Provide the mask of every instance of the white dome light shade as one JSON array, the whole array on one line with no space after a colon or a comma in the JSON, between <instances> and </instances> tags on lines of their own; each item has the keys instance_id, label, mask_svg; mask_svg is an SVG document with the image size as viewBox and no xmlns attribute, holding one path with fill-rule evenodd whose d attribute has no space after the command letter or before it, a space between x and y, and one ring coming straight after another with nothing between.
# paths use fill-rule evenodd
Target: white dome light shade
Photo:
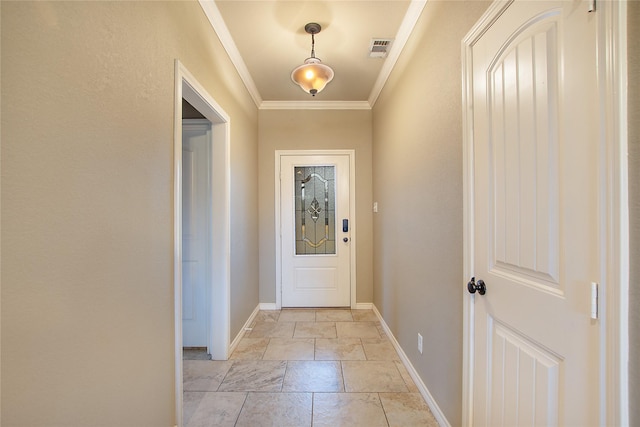
<instances>
[{"instance_id":1,"label":"white dome light shade","mask_svg":"<svg viewBox=\"0 0 640 427\"><path fill-rule=\"evenodd\" d=\"M313 96L322 91L326 85L328 83L334 78L334 71L328 66L321 63L320 59L314 57L310 57L305 60L304 64L294 69L291 75L292 80L302 88L305 92L309 93Z\"/></svg>"}]
</instances>

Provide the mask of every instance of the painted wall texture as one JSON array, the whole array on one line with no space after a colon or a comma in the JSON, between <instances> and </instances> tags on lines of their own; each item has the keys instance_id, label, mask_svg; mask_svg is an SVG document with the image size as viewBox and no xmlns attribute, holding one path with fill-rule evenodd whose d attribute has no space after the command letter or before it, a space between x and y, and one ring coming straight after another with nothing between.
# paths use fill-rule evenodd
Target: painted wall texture
<instances>
[{"instance_id":1,"label":"painted wall texture","mask_svg":"<svg viewBox=\"0 0 640 427\"><path fill-rule=\"evenodd\" d=\"M173 163L174 59L179 59L231 118L232 338L258 304L257 221L257 110L197 2L1 2L2 101L2 311L2 426L175 426L173 254Z\"/></svg>"},{"instance_id":2,"label":"painted wall texture","mask_svg":"<svg viewBox=\"0 0 640 427\"><path fill-rule=\"evenodd\" d=\"M276 303L275 217L275 150L292 150L355 149L356 165L356 194L357 260L357 285L356 296L357 302L369 303L373 301L372 278L372 213L371 140L371 110L261 110L259 114L259 148L260 240L260 301L264 303Z\"/></svg>"},{"instance_id":3,"label":"painted wall texture","mask_svg":"<svg viewBox=\"0 0 640 427\"><path fill-rule=\"evenodd\" d=\"M488 6L489 2L469 1L430 1L426 5L417 25L373 110L373 160L374 200L379 203L379 213L374 214L374 302L451 425L461 425L462 370L463 208L462 178L461 41ZM416 341L418 332L423 335L426 346L423 355L417 351Z\"/></svg>"},{"instance_id":4,"label":"painted wall texture","mask_svg":"<svg viewBox=\"0 0 640 427\"><path fill-rule=\"evenodd\" d=\"M630 264L629 321L630 343L629 368L630 390L630 425L640 425L640 362L640 298L640 43L640 2L630 0L627 4L628 10L628 79L629 169Z\"/></svg>"}]
</instances>

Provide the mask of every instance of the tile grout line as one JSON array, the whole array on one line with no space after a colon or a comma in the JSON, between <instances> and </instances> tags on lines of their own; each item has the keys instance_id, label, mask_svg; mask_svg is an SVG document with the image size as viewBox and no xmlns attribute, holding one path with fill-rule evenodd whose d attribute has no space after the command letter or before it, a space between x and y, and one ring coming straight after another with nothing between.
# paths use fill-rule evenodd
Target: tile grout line
<instances>
[{"instance_id":1,"label":"tile grout line","mask_svg":"<svg viewBox=\"0 0 640 427\"><path fill-rule=\"evenodd\" d=\"M377 394L380 402L381 407L383 411L383 413L385 417L386 423L387 421L387 426L390 426L390 423L385 409L384 405L380 396L380 392L378 392Z\"/></svg>"},{"instance_id":2,"label":"tile grout line","mask_svg":"<svg viewBox=\"0 0 640 427\"><path fill-rule=\"evenodd\" d=\"M311 395L311 427L313 427L314 421L314 410L315 396L315 392L312 392Z\"/></svg>"},{"instance_id":3,"label":"tile grout line","mask_svg":"<svg viewBox=\"0 0 640 427\"><path fill-rule=\"evenodd\" d=\"M235 361L232 361L224 376L216 388L215 392L219 392L220 387L221 387L228 375L231 370L235 364Z\"/></svg>"},{"instance_id":4,"label":"tile grout line","mask_svg":"<svg viewBox=\"0 0 640 427\"><path fill-rule=\"evenodd\" d=\"M344 373L345 372L344 367L344 361L342 360L341 359L340 364L341 374L343 383L344 393L348 393L347 389L347 385Z\"/></svg>"},{"instance_id":5,"label":"tile grout line","mask_svg":"<svg viewBox=\"0 0 640 427\"><path fill-rule=\"evenodd\" d=\"M241 414L247 401L249 392L245 392L245 397L239 411L238 410L238 414L234 423L234 427L238 425L237 424L239 420Z\"/></svg>"},{"instance_id":6,"label":"tile grout line","mask_svg":"<svg viewBox=\"0 0 640 427\"><path fill-rule=\"evenodd\" d=\"M369 361L369 355L368 357L367 352L364 346L364 341L363 343L362 338L359 338L361 347L362 347L364 355L365 355L365 361Z\"/></svg>"},{"instance_id":7,"label":"tile grout line","mask_svg":"<svg viewBox=\"0 0 640 427\"><path fill-rule=\"evenodd\" d=\"M271 342L271 337L267 337L267 344L264 348L260 357L259 360L264 360L264 357L266 353L267 349L269 346Z\"/></svg>"},{"instance_id":8,"label":"tile grout line","mask_svg":"<svg viewBox=\"0 0 640 427\"><path fill-rule=\"evenodd\" d=\"M287 372L289 368L289 362L291 362L287 360L285 365L285 369L283 374L282 377L282 382L280 388L280 393L284 392L283 391L284 386L284 382L286 377Z\"/></svg>"}]
</instances>

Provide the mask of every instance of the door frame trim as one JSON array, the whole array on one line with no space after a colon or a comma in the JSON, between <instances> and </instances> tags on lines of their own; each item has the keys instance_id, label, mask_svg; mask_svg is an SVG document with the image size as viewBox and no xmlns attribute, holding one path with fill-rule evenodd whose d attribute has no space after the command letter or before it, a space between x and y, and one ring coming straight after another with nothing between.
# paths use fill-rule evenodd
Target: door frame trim
<instances>
[{"instance_id":1,"label":"door frame trim","mask_svg":"<svg viewBox=\"0 0 640 427\"><path fill-rule=\"evenodd\" d=\"M174 248L173 252L174 272L174 321L176 425L182 426L183 398L182 340L182 99L184 98L211 122L212 145L211 149L212 163L211 186L212 193L211 220L211 232L213 236L211 250L210 275L211 279L209 331L209 349L213 359L226 360L228 356L230 337L230 272L231 268L230 255L230 117L177 58L175 61L173 170L174 174L174 222L173 227Z\"/></svg>"},{"instance_id":2,"label":"door frame trim","mask_svg":"<svg viewBox=\"0 0 640 427\"><path fill-rule=\"evenodd\" d=\"M285 156L318 156L347 155L349 158L349 177L350 181L349 185L350 237L350 308L355 309L357 304L356 299L356 250L357 240L356 236L357 224L356 218L355 189L355 150L351 149L340 149L336 150L275 150L275 233L276 249L276 284L275 288L276 296L276 310L282 309L282 257L281 214L280 205L281 201L280 184L281 158Z\"/></svg>"},{"instance_id":3,"label":"door frame trim","mask_svg":"<svg viewBox=\"0 0 640 427\"><path fill-rule=\"evenodd\" d=\"M627 140L627 11L625 1L598 2L596 14L597 39L600 140L600 170L604 171L597 190L599 199L600 260L603 267L600 279L600 351L600 425L628 425L628 345L629 241ZM473 102L473 47L484 33L514 0L497 0L492 4L461 42L462 75L463 161L463 312L463 378L462 417L463 425L471 426L473 422L474 299L466 290L466 281L473 276L474 242L474 189Z\"/></svg>"}]
</instances>

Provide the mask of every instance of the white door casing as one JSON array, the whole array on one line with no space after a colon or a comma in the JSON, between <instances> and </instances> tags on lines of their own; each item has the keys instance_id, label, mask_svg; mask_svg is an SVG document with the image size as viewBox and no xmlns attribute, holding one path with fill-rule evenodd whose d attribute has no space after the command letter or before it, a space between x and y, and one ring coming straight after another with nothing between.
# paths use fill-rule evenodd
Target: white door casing
<instances>
[{"instance_id":1,"label":"white door casing","mask_svg":"<svg viewBox=\"0 0 640 427\"><path fill-rule=\"evenodd\" d=\"M276 151L276 229L280 230L276 244L277 270L276 307L355 307L355 246L354 171L355 163L352 149L335 151ZM306 206L305 210L318 209L320 218L306 215L306 237L302 235L301 218L298 219L298 234L296 235L296 220L294 208L301 209L299 193L297 203L295 185L306 188L306 192L317 191L317 207ZM332 200L335 196L335 216L329 215L330 223L324 224L324 195L326 190ZM296 255L296 244L299 252L314 251L313 244L322 244L317 249L328 248L328 254ZM326 183L321 171L325 167L335 172L335 184L330 180ZM323 168L316 170L308 169L298 171L300 179L296 181L295 174L296 167L314 167ZM344 219L348 220L348 231L343 231ZM330 240L324 243L326 228ZM301 186L302 178L309 180ZM306 243L302 241L302 237L309 239ZM317 226L318 235L313 234Z\"/></svg>"},{"instance_id":2,"label":"white door casing","mask_svg":"<svg viewBox=\"0 0 640 427\"><path fill-rule=\"evenodd\" d=\"M209 223L211 202L211 123L206 120L183 120L182 129L183 135L182 166L182 259L182 307L183 347L209 347L209 293L211 283L210 266L210 252L211 232Z\"/></svg>"},{"instance_id":3,"label":"white door casing","mask_svg":"<svg viewBox=\"0 0 640 427\"><path fill-rule=\"evenodd\" d=\"M606 282L609 277L605 253L609 240L605 204L612 200L607 191L608 170L617 160L602 161L600 157L609 142L600 140L600 100L597 50L596 15L587 12L588 2L514 2L496 2L463 41L463 60L465 68L466 186L465 232L465 272L486 283L486 295L466 296L465 419L470 425L598 425L617 418L615 414L605 414L607 406L617 412L616 405L606 402L605 354L606 319L591 320L591 282ZM613 297L616 283L608 283Z\"/></svg>"},{"instance_id":4,"label":"white door casing","mask_svg":"<svg viewBox=\"0 0 640 427\"><path fill-rule=\"evenodd\" d=\"M210 262L211 287L209 296L210 304L208 347L213 360L227 360L230 342L230 142L230 118L179 60L175 60L174 117L174 286L174 340L176 415L175 425L181 426L183 409L182 328L182 101L186 100L211 122L211 165L211 190L212 196L210 224L212 232Z\"/></svg>"}]
</instances>

